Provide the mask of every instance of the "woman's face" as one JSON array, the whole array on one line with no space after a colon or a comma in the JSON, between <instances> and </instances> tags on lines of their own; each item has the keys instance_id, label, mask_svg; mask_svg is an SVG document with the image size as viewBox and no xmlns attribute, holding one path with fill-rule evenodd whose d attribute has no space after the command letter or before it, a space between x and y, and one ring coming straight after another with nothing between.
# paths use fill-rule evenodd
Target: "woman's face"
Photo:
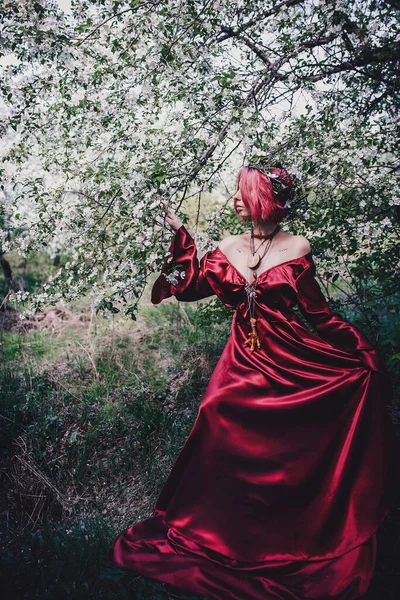
<instances>
[{"instance_id":1,"label":"woman's face","mask_svg":"<svg viewBox=\"0 0 400 600\"><path fill-rule=\"evenodd\" d=\"M238 218L246 222L247 221L251 220L251 214L249 210L245 205L242 199L240 188L240 184L238 188L233 196L233 202L234 210Z\"/></svg>"}]
</instances>

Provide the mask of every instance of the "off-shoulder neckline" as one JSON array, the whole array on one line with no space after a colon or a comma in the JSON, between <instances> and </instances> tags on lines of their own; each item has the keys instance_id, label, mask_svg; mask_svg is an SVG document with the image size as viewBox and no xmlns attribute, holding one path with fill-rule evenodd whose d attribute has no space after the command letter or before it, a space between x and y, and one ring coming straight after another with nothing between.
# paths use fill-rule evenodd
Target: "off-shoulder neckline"
<instances>
[{"instance_id":1,"label":"off-shoulder neckline","mask_svg":"<svg viewBox=\"0 0 400 600\"><path fill-rule=\"evenodd\" d=\"M300 260L304 260L309 257L312 258L312 251L309 252L293 259L289 259L285 261L272 266L266 269L259 274L257 278L257 284L261 278L272 270L285 265L289 263L292 263ZM226 262L228 264L229 264L245 283L249 285L251 284L243 274L237 269L220 248L219 246L214 250L219 252Z\"/></svg>"}]
</instances>

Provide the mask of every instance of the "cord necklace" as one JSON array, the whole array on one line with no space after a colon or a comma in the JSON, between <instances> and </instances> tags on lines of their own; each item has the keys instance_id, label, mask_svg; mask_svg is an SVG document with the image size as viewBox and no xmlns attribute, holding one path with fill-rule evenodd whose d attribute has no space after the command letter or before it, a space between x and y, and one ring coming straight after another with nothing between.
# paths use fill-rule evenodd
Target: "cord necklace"
<instances>
[{"instance_id":1,"label":"cord necklace","mask_svg":"<svg viewBox=\"0 0 400 600\"><path fill-rule=\"evenodd\" d=\"M244 345L249 345L250 352L253 353L256 348L260 349L261 345L257 330L257 320L255 317L255 303L257 280L257 274L255 270L259 267L262 261L271 247L273 238L281 228L278 224L271 233L265 236L263 240L259 245L256 251L253 232L253 230L250 239L250 251L252 256L248 260L248 267L253 270L254 282L246 284L245 289L247 297L251 329L247 339L245 340ZM258 251L266 241L266 246L261 257Z\"/></svg>"}]
</instances>

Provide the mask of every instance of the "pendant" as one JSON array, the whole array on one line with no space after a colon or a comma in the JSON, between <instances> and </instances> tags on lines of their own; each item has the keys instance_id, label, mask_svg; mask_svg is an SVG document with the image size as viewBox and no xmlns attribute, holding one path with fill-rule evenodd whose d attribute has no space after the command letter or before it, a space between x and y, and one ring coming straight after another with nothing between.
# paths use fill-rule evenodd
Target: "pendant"
<instances>
[{"instance_id":1,"label":"pendant","mask_svg":"<svg viewBox=\"0 0 400 600\"><path fill-rule=\"evenodd\" d=\"M257 253L256 253L249 259L248 263L248 267L251 269L254 269L258 267L260 263L261 259L260 255Z\"/></svg>"},{"instance_id":2,"label":"pendant","mask_svg":"<svg viewBox=\"0 0 400 600\"><path fill-rule=\"evenodd\" d=\"M244 345L249 345L250 352L253 353L256 348L259 349L261 345L256 326L257 324L257 319L253 318L250 318L251 328L252 328L250 333L248 334L248 338L245 340Z\"/></svg>"}]
</instances>

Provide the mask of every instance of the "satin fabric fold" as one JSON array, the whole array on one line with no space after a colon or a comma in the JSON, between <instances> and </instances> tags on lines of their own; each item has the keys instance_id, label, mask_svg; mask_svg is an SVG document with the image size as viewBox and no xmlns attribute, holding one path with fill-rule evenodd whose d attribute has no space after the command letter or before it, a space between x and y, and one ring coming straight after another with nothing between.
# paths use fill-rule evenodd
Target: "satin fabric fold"
<instances>
[{"instance_id":1,"label":"satin fabric fold","mask_svg":"<svg viewBox=\"0 0 400 600\"><path fill-rule=\"evenodd\" d=\"M170 247L174 262L186 271L174 286L164 278L165 267L152 288L152 300L155 304L172 295L181 300L191 301L216 294L225 305L235 308L231 333L201 402L194 425L154 505L156 515L125 530L115 542L110 556L115 564L210 598L252 600L306 598L351 600L366 592L375 562L375 532L393 502L395 492L394 435L386 406L392 395L392 384L377 351L361 331L331 310L315 278L315 267L311 253L266 269L257 279L256 308L261 349L252 354L244 343L250 330L245 288L246 278L233 266L219 248L208 252L198 261L195 243L183 225L176 233ZM297 305L303 317L316 330L314 334L291 309Z\"/></svg>"},{"instance_id":2,"label":"satin fabric fold","mask_svg":"<svg viewBox=\"0 0 400 600\"><path fill-rule=\"evenodd\" d=\"M348 553L334 559L319 561L267 561L251 563L231 560L209 549L184 538L166 526L164 513L159 513L149 519L139 522L121 534L112 550L111 557L114 563L119 566L174 586L185 592L196 594L209 600L349 600L361 597L368 589L376 558L376 536L374 535L363 544Z\"/></svg>"}]
</instances>

